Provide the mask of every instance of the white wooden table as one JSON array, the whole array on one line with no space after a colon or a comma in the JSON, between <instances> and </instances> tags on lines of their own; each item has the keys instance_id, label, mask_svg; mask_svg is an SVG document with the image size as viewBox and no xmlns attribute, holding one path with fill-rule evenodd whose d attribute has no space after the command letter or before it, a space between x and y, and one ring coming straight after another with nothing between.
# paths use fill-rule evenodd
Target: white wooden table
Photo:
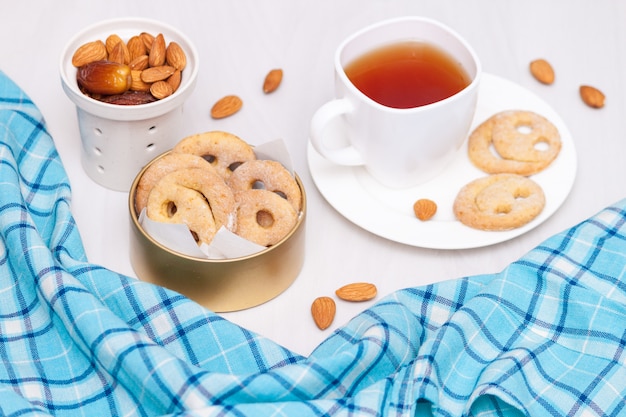
<instances>
[{"instance_id":1,"label":"white wooden table","mask_svg":"<svg viewBox=\"0 0 626 417\"><path fill-rule=\"evenodd\" d=\"M318 295L332 295L337 287L353 281L368 281L377 284L380 297L402 287L416 286L469 275L497 272L548 237L581 221L624 196L626 141L626 28L626 4L617 0L594 2L586 0L476 1L354 0L186 1L175 5L170 1L109 1L83 3L63 0L52 2L4 2L0 16L1 68L29 94L44 114L72 183L73 209L90 261L134 277L129 259L127 193L110 191L93 183L81 168L79 135L74 106L62 91L59 75L59 57L66 42L81 28L104 19L129 16L155 18L180 29L195 43L200 55L201 67L196 91L185 105L186 130L180 136L216 129L231 131L255 145L276 138L285 139L308 195L308 221L305 264L299 277L285 293L261 306L223 316L305 355L334 330L370 304L339 303L334 326L322 332L315 327L309 313L310 302ZM466 37L476 49L486 72L505 78L538 95L560 115L571 132L578 156L577 173L573 188L558 211L538 227L514 239L488 247L458 250L437 250L396 243L358 227L338 213L317 190L307 164L308 125L313 112L333 95L332 55L339 42L355 30L384 18L411 14L429 16L449 25ZM237 94L244 99L244 108L231 118L215 121L208 116L212 103L226 94ZM550 86L541 85L530 76L528 62L539 57L549 59L557 73L556 82ZM595 85L607 95L606 107L597 111L582 104L577 91L581 84ZM280 89L269 97L260 92L263 78L270 68L283 68L285 76Z\"/></svg>"}]
</instances>

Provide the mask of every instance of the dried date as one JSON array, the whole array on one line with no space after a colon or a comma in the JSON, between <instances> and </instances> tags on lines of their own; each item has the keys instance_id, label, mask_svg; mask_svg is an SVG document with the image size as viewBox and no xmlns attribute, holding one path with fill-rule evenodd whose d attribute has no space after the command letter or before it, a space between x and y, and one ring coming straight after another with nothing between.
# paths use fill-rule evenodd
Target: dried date
<instances>
[{"instance_id":1,"label":"dried date","mask_svg":"<svg viewBox=\"0 0 626 417\"><path fill-rule=\"evenodd\" d=\"M134 91L130 90L123 93L114 95L95 97L91 97L100 101L111 104L122 105L136 105L145 104L153 102L158 100L150 92L142 91Z\"/></svg>"}]
</instances>

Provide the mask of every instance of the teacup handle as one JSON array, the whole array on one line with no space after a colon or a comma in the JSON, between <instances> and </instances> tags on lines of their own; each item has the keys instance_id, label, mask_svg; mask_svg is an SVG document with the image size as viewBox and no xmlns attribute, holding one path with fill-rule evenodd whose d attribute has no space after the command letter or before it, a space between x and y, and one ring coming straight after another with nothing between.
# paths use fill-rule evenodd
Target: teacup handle
<instances>
[{"instance_id":1,"label":"teacup handle","mask_svg":"<svg viewBox=\"0 0 626 417\"><path fill-rule=\"evenodd\" d=\"M316 111L312 118L311 125L311 141L314 148L323 156L332 162L342 165L351 166L364 165L363 159L360 153L351 145L340 148L329 148L325 143L325 130L330 123L342 115L350 112L354 109L352 103L347 99L343 98L330 101L326 103Z\"/></svg>"}]
</instances>

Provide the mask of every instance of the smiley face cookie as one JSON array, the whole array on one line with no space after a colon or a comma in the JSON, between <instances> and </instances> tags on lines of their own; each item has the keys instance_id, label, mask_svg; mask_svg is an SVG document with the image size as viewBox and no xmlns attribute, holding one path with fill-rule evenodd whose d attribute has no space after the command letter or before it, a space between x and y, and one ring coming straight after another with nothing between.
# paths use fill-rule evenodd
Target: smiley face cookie
<instances>
[{"instance_id":1,"label":"smiley face cookie","mask_svg":"<svg viewBox=\"0 0 626 417\"><path fill-rule=\"evenodd\" d=\"M490 117L473 130L468 140L468 157L476 167L489 174L511 173L525 176L529 176L540 172L550 165L559 154L561 147L561 140L558 131L554 125L543 117L533 112L513 110L500 112Z\"/></svg>"},{"instance_id":2,"label":"smiley face cookie","mask_svg":"<svg viewBox=\"0 0 626 417\"><path fill-rule=\"evenodd\" d=\"M520 227L528 223L539 215L545 206L545 196L543 190L535 181L521 175L504 173L491 175L479 178L469 183L462 188L457 195L453 205L454 214L459 221L466 225L476 229L494 231L508 230Z\"/></svg>"}]
</instances>

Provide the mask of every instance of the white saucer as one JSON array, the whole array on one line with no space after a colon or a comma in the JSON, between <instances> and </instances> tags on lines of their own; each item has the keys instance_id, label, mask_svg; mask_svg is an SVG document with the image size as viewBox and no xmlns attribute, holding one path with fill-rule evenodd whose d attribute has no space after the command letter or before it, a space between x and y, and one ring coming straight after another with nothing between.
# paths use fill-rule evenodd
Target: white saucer
<instances>
[{"instance_id":1,"label":"white saucer","mask_svg":"<svg viewBox=\"0 0 626 417\"><path fill-rule=\"evenodd\" d=\"M308 147L309 168L316 185L327 201L341 214L349 220L362 228L387 239L412 246L437 249L459 249L480 247L499 243L521 235L543 223L563 204L573 185L576 174L577 163L576 152L570 132L561 118L546 102L530 91L508 80L489 74L483 74L478 99L477 109L472 129L493 114L503 110L514 109L534 111L549 119L560 131L563 146L558 157L548 168L532 177L543 189L546 196L546 206L540 215L525 226L513 230L498 232L476 230L464 225L455 219L452 209L453 202L460 188L473 179L488 175L472 165L467 156L466 142L449 168L441 175L427 183L412 188L399 190L387 188L371 177L363 167L348 167L336 165L328 161L315 151L310 143ZM438 204L438 211L431 220L423 222L417 219L413 212L413 203L420 198L430 198Z\"/></svg>"}]
</instances>

